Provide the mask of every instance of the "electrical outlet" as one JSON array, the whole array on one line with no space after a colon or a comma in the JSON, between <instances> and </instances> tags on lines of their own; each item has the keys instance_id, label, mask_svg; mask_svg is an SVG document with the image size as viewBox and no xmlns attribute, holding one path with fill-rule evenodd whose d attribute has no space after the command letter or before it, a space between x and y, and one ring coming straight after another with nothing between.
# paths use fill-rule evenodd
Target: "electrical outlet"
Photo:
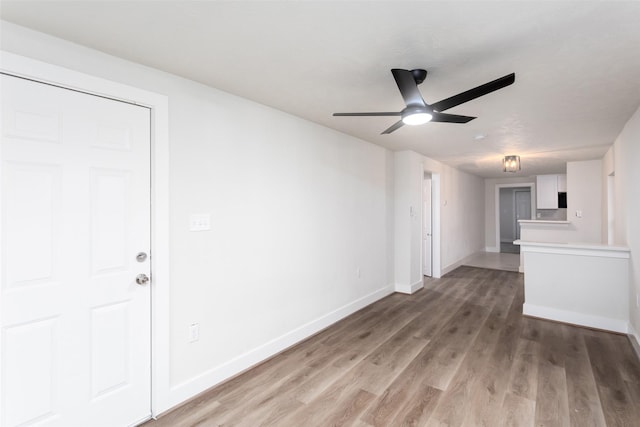
<instances>
[{"instance_id":1,"label":"electrical outlet","mask_svg":"<svg viewBox=\"0 0 640 427\"><path fill-rule=\"evenodd\" d=\"M203 231L210 230L210 214L191 214L190 217L190 231Z\"/></svg>"},{"instance_id":2,"label":"electrical outlet","mask_svg":"<svg viewBox=\"0 0 640 427\"><path fill-rule=\"evenodd\" d=\"M199 323L194 323L189 326L189 342L191 343L195 342L199 340Z\"/></svg>"},{"instance_id":3,"label":"electrical outlet","mask_svg":"<svg viewBox=\"0 0 640 427\"><path fill-rule=\"evenodd\" d=\"M637 307L640 307L640 293L637 293L636 295L637 299L636 304L637 302Z\"/></svg>"},{"instance_id":4,"label":"electrical outlet","mask_svg":"<svg viewBox=\"0 0 640 427\"><path fill-rule=\"evenodd\" d=\"M361 278L361 270L359 266L356 270L356 272L357 278Z\"/></svg>"}]
</instances>

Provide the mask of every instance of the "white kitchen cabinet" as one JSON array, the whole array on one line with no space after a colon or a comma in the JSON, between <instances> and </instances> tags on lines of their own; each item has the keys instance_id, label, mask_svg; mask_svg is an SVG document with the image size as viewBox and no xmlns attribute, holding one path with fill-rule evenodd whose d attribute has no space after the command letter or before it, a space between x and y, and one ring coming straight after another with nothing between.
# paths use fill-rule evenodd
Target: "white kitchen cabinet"
<instances>
[{"instance_id":1,"label":"white kitchen cabinet","mask_svg":"<svg viewBox=\"0 0 640 427\"><path fill-rule=\"evenodd\" d=\"M557 175L558 188L557 191L560 192L567 192L567 176L568 175L565 174L561 175Z\"/></svg>"},{"instance_id":2,"label":"white kitchen cabinet","mask_svg":"<svg viewBox=\"0 0 640 427\"><path fill-rule=\"evenodd\" d=\"M537 209L558 209L558 175L540 175L536 176L536 191Z\"/></svg>"}]
</instances>

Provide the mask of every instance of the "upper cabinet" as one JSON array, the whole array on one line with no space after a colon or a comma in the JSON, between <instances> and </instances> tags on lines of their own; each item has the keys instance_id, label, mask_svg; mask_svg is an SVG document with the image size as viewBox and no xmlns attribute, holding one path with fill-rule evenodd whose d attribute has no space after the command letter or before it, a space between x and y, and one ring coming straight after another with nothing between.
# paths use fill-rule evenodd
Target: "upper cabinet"
<instances>
[{"instance_id":1,"label":"upper cabinet","mask_svg":"<svg viewBox=\"0 0 640 427\"><path fill-rule=\"evenodd\" d=\"M538 175L536 178L536 191L537 209L558 209L558 182L557 175Z\"/></svg>"},{"instance_id":2,"label":"upper cabinet","mask_svg":"<svg viewBox=\"0 0 640 427\"><path fill-rule=\"evenodd\" d=\"M558 192L567 192L567 175L558 175Z\"/></svg>"},{"instance_id":3,"label":"upper cabinet","mask_svg":"<svg viewBox=\"0 0 640 427\"><path fill-rule=\"evenodd\" d=\"M536 178L536 191L537 209L558 209L558 192L566 192L566 175L538 175Z\"/></svg>"}]
</instances>

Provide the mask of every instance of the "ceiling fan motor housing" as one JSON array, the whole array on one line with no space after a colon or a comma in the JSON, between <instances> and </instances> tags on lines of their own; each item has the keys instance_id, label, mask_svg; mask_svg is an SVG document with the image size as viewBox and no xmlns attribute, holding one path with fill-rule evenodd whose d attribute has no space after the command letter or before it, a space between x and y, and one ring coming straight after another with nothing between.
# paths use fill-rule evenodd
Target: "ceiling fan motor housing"
<instances>
[{"instance_id":1,"label":"ceiling fan motor housing","mask_svg":"<svg viewBox=\"0 0 640 427\"><path fill-rule=\"evenodd\" d=\"M425 79L427 75L427 70L423 69L414 69L410 71L417 85L421 84Z\"/></svg>"}]
</instances>

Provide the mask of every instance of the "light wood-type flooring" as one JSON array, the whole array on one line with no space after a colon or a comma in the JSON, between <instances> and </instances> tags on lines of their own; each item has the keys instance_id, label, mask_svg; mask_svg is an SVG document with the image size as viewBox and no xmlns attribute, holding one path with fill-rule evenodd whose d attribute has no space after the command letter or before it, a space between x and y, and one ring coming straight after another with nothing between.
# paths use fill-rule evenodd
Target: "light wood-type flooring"
<instances>
[{"instance_id":1,"label":"light wood-type flooring","mask_svg":"<svg viewBox=\"0 0 640 427\"><path fill-rule=\"evenodd\" d=\"M144 427L219 426L387 426L640 426L640 364L626 336L596 331L522 316L523 276L517 273L464 266L439 279L427 279L424 289L413 295L393 294L367 307L292 348L196 398Z\"/></svg>"}]
</instances>

